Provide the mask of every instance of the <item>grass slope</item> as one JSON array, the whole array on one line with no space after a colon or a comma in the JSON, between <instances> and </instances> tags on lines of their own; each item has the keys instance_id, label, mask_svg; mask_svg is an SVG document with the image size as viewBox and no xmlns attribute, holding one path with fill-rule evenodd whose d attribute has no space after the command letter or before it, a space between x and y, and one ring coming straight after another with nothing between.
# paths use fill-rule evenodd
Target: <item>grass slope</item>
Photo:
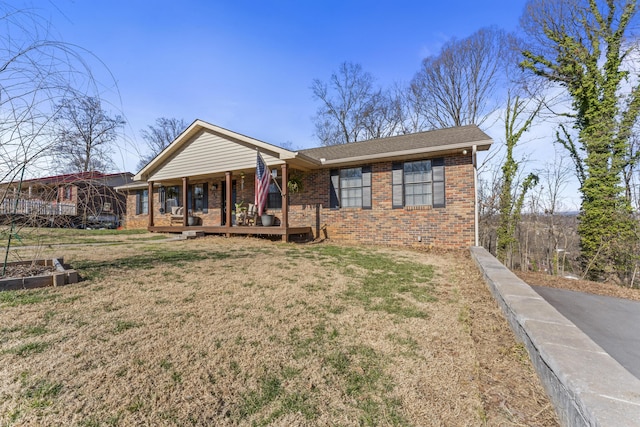
<instances>
[{"instance_id":1,"label":"grass slope","mask_svg":"<svg viewBox=\"0 0 640 427\"><path fill-rule=\"evenodd\" d=\"M189 241L157 243L142 240L105 246L67 247L63 256L86 279L79 284L58 288L0 293L0 424L5 425L249 425L253 426L380 425L405 426L454 425L555 425L555 418L520 347L516 344L466 254L427 254L395 249L331 245L296 245L241 238L207 238Z\"/></svg>"}]
</instances>

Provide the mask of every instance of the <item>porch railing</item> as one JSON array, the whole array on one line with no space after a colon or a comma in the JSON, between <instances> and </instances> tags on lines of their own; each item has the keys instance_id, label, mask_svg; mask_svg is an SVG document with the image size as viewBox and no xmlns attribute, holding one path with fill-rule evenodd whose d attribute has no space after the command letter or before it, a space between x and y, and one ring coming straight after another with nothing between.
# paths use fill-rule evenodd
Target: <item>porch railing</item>
<instances>
[{"instance_id":1,"label":"porch railing","mask_svg":"<svg viewBox=\"0 0 640 427\"><path fill-rule=\"evenodd\" d=\"M15 214L24 215L53 216L56 215L77 215L77 209L75 203L66 203L46 201L34 199L18 199L17 209L15 210ZM16 207L16 200L13 198L5 198L0 204L0 214L11 215L13 214Z\"/></svg>"}]
</instances>

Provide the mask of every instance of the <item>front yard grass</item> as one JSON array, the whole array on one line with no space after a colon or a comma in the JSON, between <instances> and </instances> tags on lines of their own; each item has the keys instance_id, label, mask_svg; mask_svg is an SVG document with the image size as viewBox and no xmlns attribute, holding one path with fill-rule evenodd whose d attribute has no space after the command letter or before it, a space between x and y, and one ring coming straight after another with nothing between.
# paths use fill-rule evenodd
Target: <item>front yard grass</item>
<instances>
[{"instance_id":1,"label":"front yard grass","mask_svg":"<svg viewBox=\"0 0 640 427\"><path fill-rule=\"evenodd\" d=\"M19 226L13 233L11 247L39 246L44 246L60 244L71 244L114 243L120 243L139 240L159 240L166 239L166 236L157 234L151 234L144 230L137 229L127 230L101 229L92 230L88 229L58 228L45 228L23 227ZM0 241L4 250L10 231L9 226L4 226L0 231Z\"/></svg>"},{"instance_id":2,"label":"front yard grass","mask_svg":"<svg viewBox=\"0 0 640 427\"><path fill-rule=\"evenodd\" d=\"M66 287L0 293L0 425L168 425L335 426L556 425L554 415L531 368L507 327L466 253L431 254L399 249L322 244L299 245L276 243L258 239L209 237L190 241L121 243L110 246L70 247L42 250L65 258L86 280Z\"/></svg>"}]
</instances>

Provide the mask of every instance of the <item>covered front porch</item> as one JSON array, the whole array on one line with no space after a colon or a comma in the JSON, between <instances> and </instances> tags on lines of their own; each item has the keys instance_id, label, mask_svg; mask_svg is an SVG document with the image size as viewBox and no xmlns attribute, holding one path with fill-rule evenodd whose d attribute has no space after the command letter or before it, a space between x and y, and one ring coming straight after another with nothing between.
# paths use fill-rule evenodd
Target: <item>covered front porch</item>
<instances>
[{"instance_id":1,"label":"covered front porch","mask_svg":"<svg viewBox=\"0 0 640 427\"><path fill-rule=\"evenodd\" d=\"M187 231L226 235L259 235L280 236L287 241L294 235L313 235L313 218L296 216L294 227L289 222L290 205L288 184L291 172L296 177L321 165L320 161L303 154L272 145L202 121L197 120L134 177L136 183L119 188L129 194L127 219L129 226L145 226L151 232L179 233ZM244 212L257 200L255 188L260 187L260 198L270 214L277 213L277 222L271 226L254 217L252 222L236 221L237 211ZM260 176L264 179L256 181L258 159L260 159ZM272 180L265 180L264 169ZM268 187L265 201L264 187Z\"/></svg>"},{"instance_id":2,"label":"covered front porch","mask_svg":"<svg viewBox=\"0 0 640 427\"><path fill-rule=\"evenodd\" d=\"M290 241L292 237L303 239L313 239L312 227L291 227L273 226L269 227L261 226L204 226L200 225L190 226L181 226L156 226L148 227L148 231L163 233L181 233L185 231L197 232L201 232L205 234L222 235L229 237L236 235L255 236L281 236L283 241Z\"/></svg>"},{"instance_id":3,"label":"covered front porch","mask_svg":"<svg viewBox=\"0 0 640 427\"><path fill-rule=\"evenodd\" d=\"M179 196L176 200L178 207L187 207L179 210L179 214L173 214L167 207L166 200L161 203L161 197L148 197L148 219L147 228L150 232L173 233L187 232L231 236L237 235L254 236L279 236L284 241L313 239L314 235L312 226L290 226L289 221L289 201L288 186L284 184L280 186L281 205L274 211L270 210L269 213L277 213L276 224L271 226L261 225L260 218L249 225L237 220L233 206L237 206L237 182L241 181L244 189L242 199L246 204L246 199L253 201L254 174L252 168L213 174L209 176L196 176L157 181L151 180L147 181L148 195L159 194L169 186L180 187L178 192ZM205 198L200 211L195 210L194 193L194 185L199 185L206 181L213 197ZM289 181L289 163L280 163L278 168L270 169L269 173L283 184ZM245 186L245 177L248 181L250 189Z\"/></svg>"},{"instance_id":4,"label":"covered front porch","mask_svg":"<svg viewBox=\"0 0 640 427\"><path fill-rule=\"evenodd\" d=\"M193 221L194 216L190 213L193 202L190 189L191 181L189 177L182 177L181 205L188 208L181 210L179 215L172 215L170 225L156 225L154 212L158 211L154 208L154 198L149 196L149 220L147 228L150 232L173 233L179 233L186 231L201 232L207 234L222 234L227 236L238 235L258 235L281 236L283 241L289 241L289 237L293 235L312 235L311 227L289 227L289 198L287 185L282 185L281 191L282 203L279 218L279 225L275 226L247 225L237 225L233 218L234 213L230 207L235 205L234 194L234 174L230 171L226 171L224 177L222 193L224 195L221 224L201 224ZM280 164L282 183L288 182L289 171L287 163ZM153 193L155 181L147 181L149 195ZM243 180L245 175L243 171L242 176Z\"/></svg>"}]
</instances>

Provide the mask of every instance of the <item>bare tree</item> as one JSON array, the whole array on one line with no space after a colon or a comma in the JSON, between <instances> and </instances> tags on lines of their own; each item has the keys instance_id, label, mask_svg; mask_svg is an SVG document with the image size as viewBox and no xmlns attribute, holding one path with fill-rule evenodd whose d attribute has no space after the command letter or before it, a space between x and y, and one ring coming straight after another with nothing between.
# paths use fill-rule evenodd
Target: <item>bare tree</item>
<instances>
[{"instance_id":1,"label":"bare tree","mask_svg":"<svg viewBox=\"0 0 640 427\"><path fill-rule=\"evenodd\" d=\"M27 166L32 165L47 154L51 146L53 137L52 118L56 111L56 103L77 90L83 76L90 76L87 65L82 58L82 51L76 47L56 40L52 34L50 24L31 10L27 9L19 9L0 1L0 70L0 176L0 181L13 181L20 178ZM71 78L76 85L72 85Z\"/></svg>"},{"instance_id":2,"label":"bare tree","mask_svg":"<svg viewBox=\"0 0 640 427\"><path fill-rule=\"evenodd\" d=\"M420 107L424 105L420 98L422 96L421 92L411 85L406 87L396 84L393 89L393 105L398 122L398 134L405 134L414 133L432 129L424 114L421 114Z\"/></svg>"},{"instance_id":3,"label":"bare tree","mask_svg":"<svg viewBox=\"0 0 640 427\"><path fill-rule=\"evenodd\" d=\"M629 140L629 148L628 157L629 159L623 169L623 178L625 186L625 195L635 209L638 210L640 205L640 200L638 200L637 187L637 183L634 183L634 178L637 178L638 172L638 163L640 159L640 138L639 134L640 130L640 123L637 123Z\"/></svg>"},{"instance_id":4,"label":"bare tree","mask_svg":"<svg viewBox=\"0 0 640 427\"><path fill-rule=\"evenodd\" d=\"M54 118L63 99L74 97L77 93L97 90L87 59L91 54L75 45L62 42L53 33L51 23L29 9L19 9L6 2L0 2L0 88L0 180L4 182L11 181L21 183L29 170L50 154L55 137ZM15 222L12 221L7 232L5 263L8 255L12 237L15 233ZM13 217L20 201L19 197L14 197L8 212ZM0 201L4 205L7 200L9 186L5 186L0 194ZM20 184L16 190L20 195Z\"/></svg>"},{"instance_id":5,"label":"bare tree","mask_svg":"<svg viewBox=\"0 0 640 427\"><path fill-rule=\"evenodd\" d=\"M333 73L328 83L315 78L311 87L315 99L322 102L314 119L316 134L322 145L333 145L389 136L396 134L399 128L399 120L393 98L390 93L374 86L374 78L370 73L363 71L361 65L345 62L340 65L338 71Z\"/></svg>"},{"instance_id":6,"label":"bare tree","mask_svg":"<svg viewBox=\"0 0 640 427\"><path fill-rule=\"evenodd\" d=\"M478 185L479 230L480 245L485 248L490 252L496 255L497 247L497 231L500 219L500 196L502 183L501 180L501 169L496 165L486 164L479 168Z\"/></svg>"},{"instance_id":7,"label":"bare tree","mask_svg":"<svg viewBox=\"0 0 640 427\"><path fill-rule=\"evenodd\" d=\"M502 183L500 197L500 225L497 231L498 238L497 245L497 255L508 267L513 268L514 253L517 247L518 241L516 234L516 229L519 224L523 202L527 192L537 184L539 179L536 174L531 173L523 180L519 189L514 181L516 178L520 162L515 159L514 150L522 137L529 129L543 104L530 99L521 99L517 94L513 97L509 94L505 111L505 134L506 156L502 168Z\"/></svg>"},{"instance_id":8,"label":"bare tree","mask_svg":"<svg viewBox=\"0 0 640 427\"><path fill-rule=\"evenodd\" d=\"M122 117L118 115L111 117L102 108L100 98L83 96L63 100L54 119L57 126L57 136L54 148L54 155L60 165L60 172L79 172L98 171L105 172L112 169L113 165L111 158L112 146L118 135L118 131L126 123Z\"/></svg>"},{"instance_id":9,"label":"bare tree","mask_svg":"<svg viewBox=\"0 0 640 427\"><path fill-rule=\"evenodd\" d=\"M369 102L369 106L364 115L362 120L364 131L363 139L368 139L383 138L397 134L399 130L400 117L397 102L391 91L383 91L377 93L372 96Z\"/></svg>"},{"instance_id":10,"label":"bare tree","mask_svg":"<svg viewBox=\"0 0 640 427\"><path fill-rule=\"evenodd\" d=\"M471 124L482 125L495 108L493 97L502 75L505 65L509 63L509 45L507 36L503 31L493 28L486 28L478 31L465 39L448 41L437 56L431 56L424 59L421 70L417 73L411 82L409 90L415 112L424 117L430 128L443 128Z\"/></svg>"},{"instance_id":11,"label":"bare tree","mask_svg":"<svg viewBox=\"0 0 640 427\"><path fill-rule=\"evenodd\" d=\"M567 221L562 221L562 216L566 217L568 213L562 213L563 207L561 195L571 177L571 170L565 163L565 159L557 153L552 161L547 163L543 169L537 173L541 178L541 186L538 198L540 205L540 213L544 219L546 230L546 240L541 246L544 263L549 267L549 273L558 273L560 269L558 254L562 251L564 260L569 249L569 234L576 235L578 231L574 229L572 234L567 228L558 225ZM577 245L570 250L577 258Z\"/></svg>"},{"instance_id":12,"label":"bare tree","mask_svg":"<svg viewBox=\"0 0 640 427\"><path fill-rule=\"evenodd\" d=\"M187 128L187 124L183 119L169 118L162 117L157 119L155 125L148 125L146 129L141 130L141 135L146 144L149 153L142 156L138 164L138 169L141 169L160 153L166 147L174 140Z\"/></svg>"}]
</instances>

